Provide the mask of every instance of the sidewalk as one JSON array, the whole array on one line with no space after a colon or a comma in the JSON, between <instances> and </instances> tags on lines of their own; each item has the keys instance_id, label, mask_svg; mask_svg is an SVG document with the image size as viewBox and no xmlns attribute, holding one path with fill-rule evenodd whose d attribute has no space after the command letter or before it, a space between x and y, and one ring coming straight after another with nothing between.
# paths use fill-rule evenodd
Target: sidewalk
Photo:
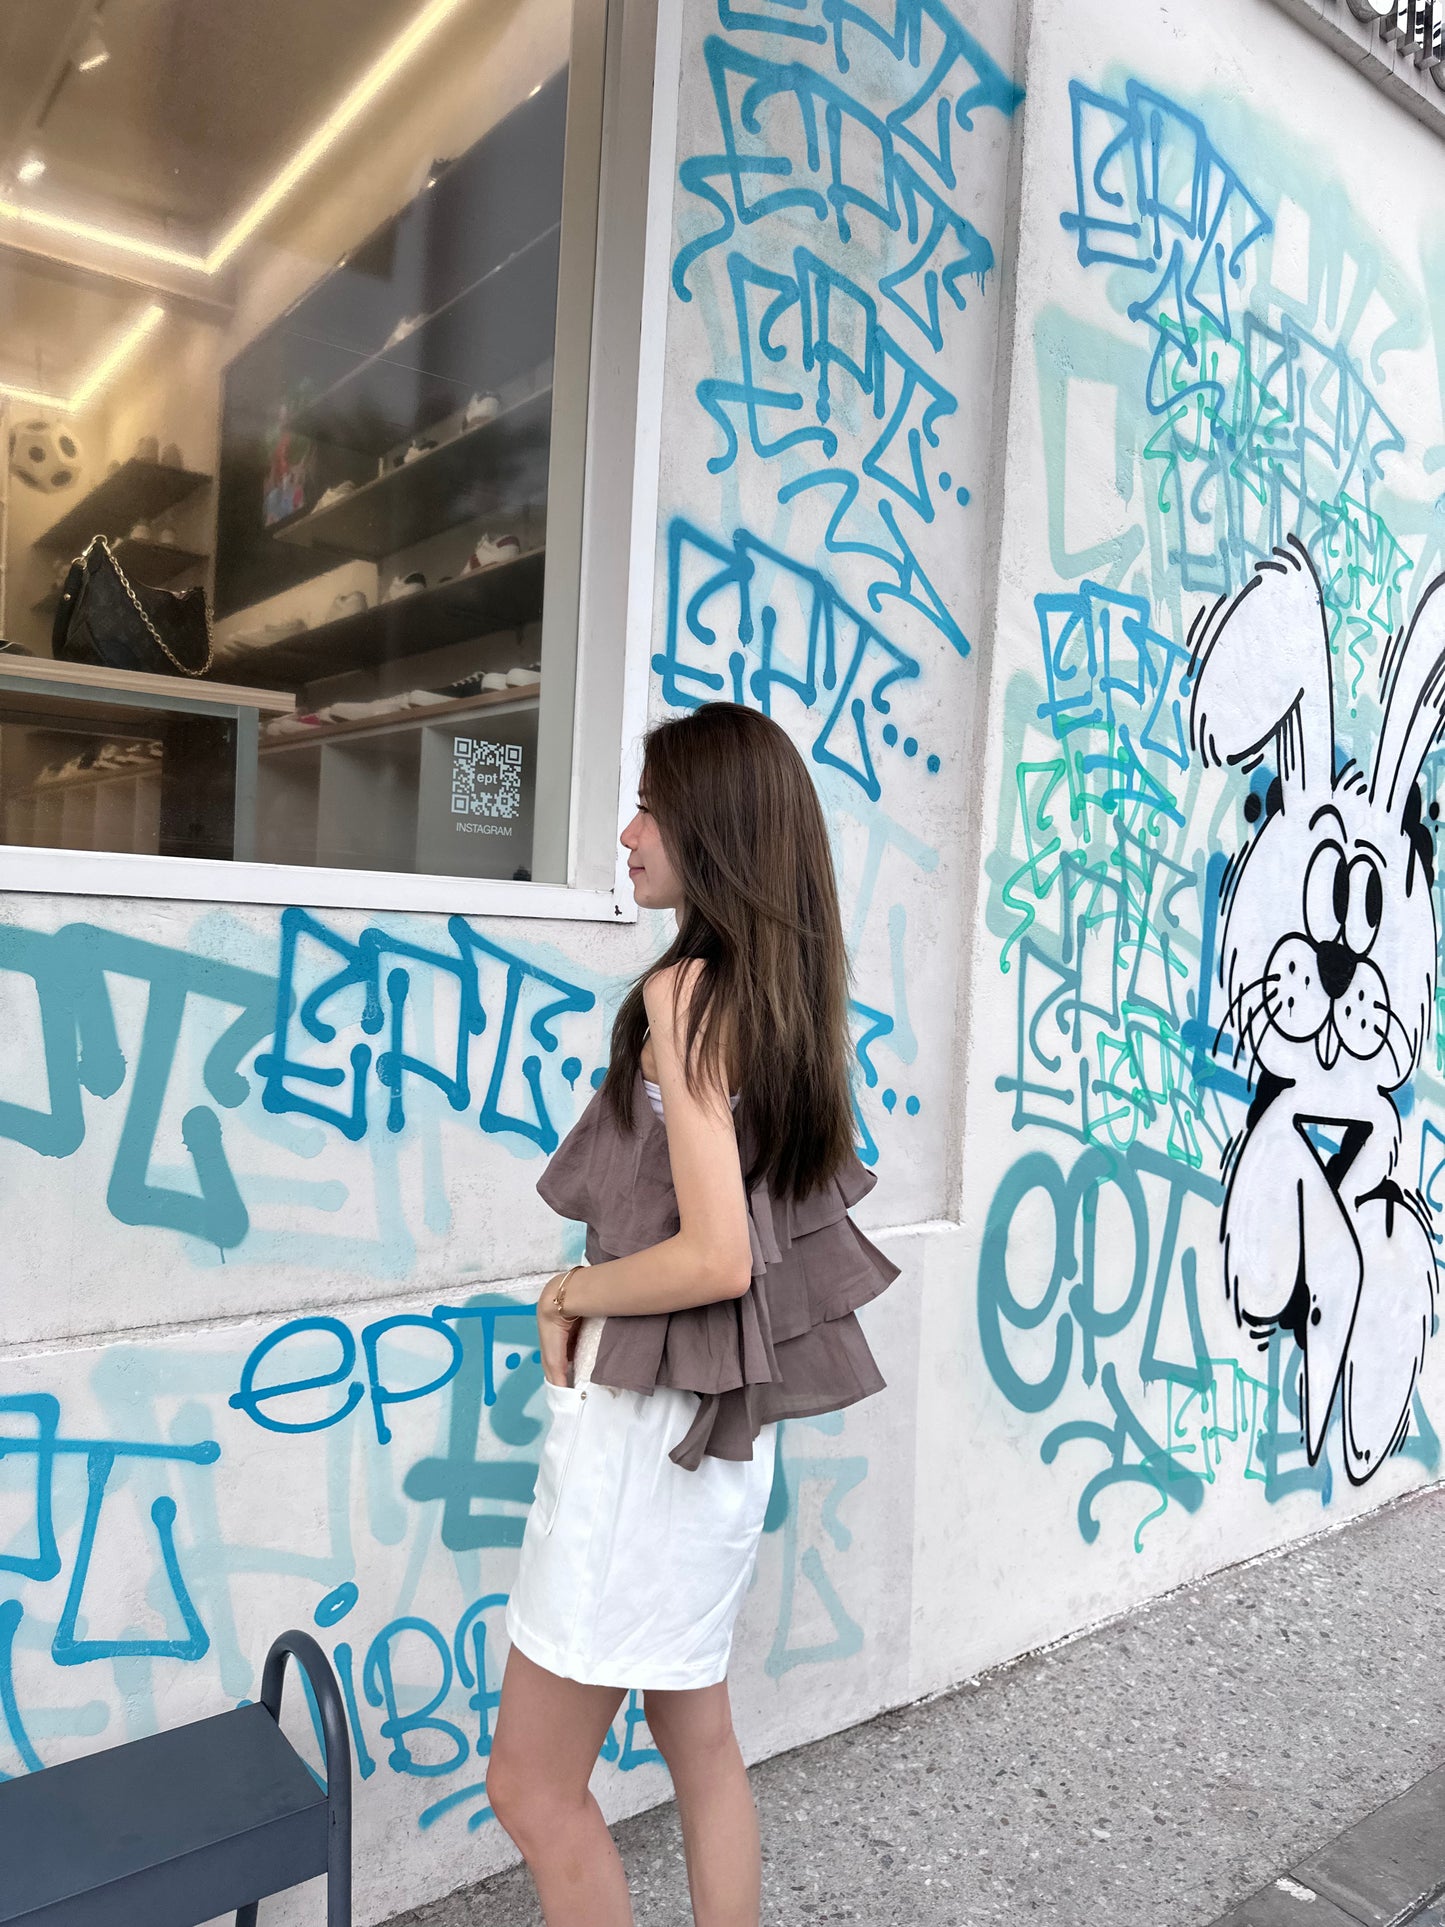
<instances>
[{"instance_id":1,"label":"sidewalk","mask_svg":"<svg viewBox=\"0 0 1445 1927\"><path fill-rule=\"evenodd\" d=\"M1047 1656L1024 1660L940 1700L900 1710L754 1769L764 1848L764 1922L770 1927L831 1920L897 1927L1203 1927L1445 1762L1445 1634L1440 1578L1445 1569L1445 1491L1436 1489L1291 1552L1219 1575ZM691 1919L676 1815L670 1805L623 1822L616 1831L633 1889L637 1927L681 1927ZM540 1917L523 1868L405 1916L404 1927L537 1927ZM1440 1827L1441 1878L1445 1880L1445 1824Z\"/></svg>"}]
</instances>

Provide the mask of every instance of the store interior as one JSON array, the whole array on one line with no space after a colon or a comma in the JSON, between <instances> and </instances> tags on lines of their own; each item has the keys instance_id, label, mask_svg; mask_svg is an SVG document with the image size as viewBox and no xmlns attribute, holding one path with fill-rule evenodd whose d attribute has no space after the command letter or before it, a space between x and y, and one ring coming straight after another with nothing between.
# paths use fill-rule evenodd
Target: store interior
<instances>
[{"instance_id":1,"label":"store interior","mask_svg":"<svg viewBox=\"0 0 1445 1927\"><path fill-rule=\"evenodd\" d=\"M560 414L575 389L559 370L559 282L564 255L571 10L552 0L186 0L20 0L0 21L0 814L0 837L12 846L530 880L567 807L567 767L548 765L547 704L569 715L576 629L549 558L578 531L549 523Z\"/></svg>"}]
</instances>

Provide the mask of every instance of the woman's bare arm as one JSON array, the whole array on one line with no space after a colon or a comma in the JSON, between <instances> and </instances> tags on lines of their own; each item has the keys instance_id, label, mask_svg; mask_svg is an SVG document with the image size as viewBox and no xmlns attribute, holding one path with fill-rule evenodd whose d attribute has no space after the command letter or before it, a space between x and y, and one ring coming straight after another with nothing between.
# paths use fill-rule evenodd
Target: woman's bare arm
<instances>
[{"instance_id":1,"label":"woman's bare arm","mask_svg":"<svg viewBox=\"0 0 1445 1927\"><path fill-rule=\"evenodd\" d=\"M565 1310L569 1317L667 1312L744 1295L752 1277L745 1189L731 1108L722 1082L709 1083L695 1094L688 1089L682 1056L692 975L683 977L681 997L674 1001L675 971L696 966L677 966L648 980L644 993L665 1116L669 1156L681 1227L674 1236L630 1256L575 1271L565 1291Z\"/></svg>"}]
</instances>

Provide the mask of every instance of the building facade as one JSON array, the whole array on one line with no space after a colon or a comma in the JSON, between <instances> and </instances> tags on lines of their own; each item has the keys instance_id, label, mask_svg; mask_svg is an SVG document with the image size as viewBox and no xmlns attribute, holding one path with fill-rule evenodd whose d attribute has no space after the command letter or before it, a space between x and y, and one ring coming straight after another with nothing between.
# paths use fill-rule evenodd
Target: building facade
<instances>
[{"instance_id":1,"label":"building facade","mask_svg":"<svg viewBox=\"0 0 1445 1927\"><path fill-rule=\"evenodd\" d=\"M881 1180L858 1216L903 1272L863 1319L890 1389L842 1415L789 1423L732 1677L743 1748L757 1759L952 1685L1201 1575L1329 1527L1440 1476L1436 1252L1445 1233L1445 1030L1438 1025L1435 833L1445 618L1429 596L1445 534L1445 264L1435 211L1438 12L1343 0L1073 0L592 0L356 7L347 66L288 96L258 47L251 112L276 88L276 139L189 175L185 234L154 194L81 218L100 164L67 129L91 30L123 78L132 8L117 0L33 57L70 63L51 122L13 101L14 155L45 166L0 204L0 275L14 279L4 632L32 653L0 656L0 1198L0 1774L18 1774L252 1697L274 1632L312 1628L342 1677L356 1758L358 1919L376 1922L508 1864L484 1791L513 1572L543 1423L531 1307L542 1278L581 1252L533 1184L600 1074L617 999L666 934L634 910L614 856L647 720L719 696L766 709L809 757L831 826L853 958L858 1142ZM57 672L49 634L58 527L168 467L195 487L107 535L137 581L178 550L217 614L209 678L86 664ZM667 1797L636 1695L606 1742L599 1795L614 1818ZM131 114L165 154L150 94Z\"/></svg>"}]
</instances>

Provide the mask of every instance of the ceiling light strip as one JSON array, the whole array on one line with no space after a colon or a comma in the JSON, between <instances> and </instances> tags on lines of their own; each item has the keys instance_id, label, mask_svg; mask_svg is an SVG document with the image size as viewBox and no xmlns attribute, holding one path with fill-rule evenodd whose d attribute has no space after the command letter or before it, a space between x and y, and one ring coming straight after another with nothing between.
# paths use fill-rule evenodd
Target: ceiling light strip
<instances>
[{"instance_id":1,"label":"ceiling light strip","mask_svg":"<svg viewBox=\"0 0 1445 1927\"><path fill-rule=\"evenodd\" d=\"M0 197L0 221L11 221L155 262L203 274L208 272L206 257L170 248L135 235L37 208L30 208Z\"/></svg>"},{"instance_id":2,"label":"ceiling light strip","mask_svg":"<svg viewBox=\"0 0 1445 1927\"><path fill-rule=\"evenodd\" d=\"M211 277L219 272L258 228L444 25L469 0L431 0L354 86L289 161L222 234L206 255L171 248L135 234L0 198L0 218L144 259Z\"/></svg>"},{"instance_id":3,"label":"ceiling light strip","mask_svg":"<svg viewBox=\"0 0 1445 1927\"><path fill-rule=\"evenodd\" d=\"M166 311L160 304L150 304L122 330L110 347L106 349L69 397L50 394L0 380L0 397L65 414L79 414L96 399L105 386L162 321Z\"/></svg>"},{"instance_id":4,"label":"ceiling light strip","mask_svg":"<svg viewBox=\"0 0 1445 1927\"><path fill-rule=\"evenodd\" d=\"M98 360L90 372L75 389L69 404L71 411L78 413L90 404L118 371L134 354L164 318L165 310L160 304L150 304Z\"/></svg>"},{"instance_id":5,"label":"ceiling light strip","mask_svg":"<svg viewBox=\"0 0 1445 1927\"><path fill-rule=\"evenodd\" d=\"M215 243L205 259L205 271L209 276L217 273L388 86L466 0L431 0L326 118L291 159Z\"/></svg>"}]
</instances>

